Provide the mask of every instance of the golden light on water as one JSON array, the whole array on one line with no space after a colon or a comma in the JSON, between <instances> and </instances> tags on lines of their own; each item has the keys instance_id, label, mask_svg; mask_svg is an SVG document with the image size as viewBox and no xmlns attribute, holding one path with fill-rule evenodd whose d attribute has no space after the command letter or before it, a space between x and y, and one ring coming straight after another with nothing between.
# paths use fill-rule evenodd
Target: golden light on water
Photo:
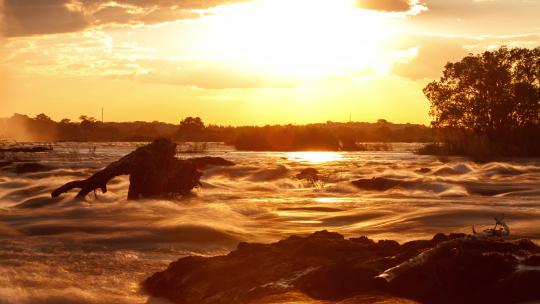
<instances>
[{"instance_id":1,"label":"golden light on water","mask_svg":"<svg viewBox=\"0 0 540 304\"><path fill-rule=\"evenodd\" d=\"M339 161L343 159L342 153L338 152L289 152L287 158L290 160L301 162L305 162L314 164L318 164L336 161Z\"/></svg>"}]
</instances>

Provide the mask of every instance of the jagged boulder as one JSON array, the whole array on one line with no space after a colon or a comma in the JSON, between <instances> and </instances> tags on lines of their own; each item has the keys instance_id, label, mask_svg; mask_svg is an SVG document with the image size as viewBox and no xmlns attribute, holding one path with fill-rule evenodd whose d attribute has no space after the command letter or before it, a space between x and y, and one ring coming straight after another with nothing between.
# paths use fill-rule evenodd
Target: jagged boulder
<instances>
[{"instance_id":1,"label":"jagged boulder","mask_svg":"<svg viewBox=\"0 0 540 304\"><path fill-rule=\"evenodd\" d=\"M520 301L540 300L540 290L535 287L540 277L540 271L533 267L523 268L520 260L535 260L540 248L529 240L507 241L490 238L485 239L459 234L446 235L438 234L433 239L408 242L401 245L394 241L374 241L365 237L346 239L340 234L323 231L304 237L293 236L273 244L255 244L241 243L236 250L225 256L210 257L186 257L170 264L165 271L154 274L141 284L148 295L167 299L175 303L278 303L267 299L279 299L291 294L306 299L332 301L328 303L370 303L360 299L370 299L374 294L387 303L481 303L514 303Z\"/></svg>"}]
</instances>

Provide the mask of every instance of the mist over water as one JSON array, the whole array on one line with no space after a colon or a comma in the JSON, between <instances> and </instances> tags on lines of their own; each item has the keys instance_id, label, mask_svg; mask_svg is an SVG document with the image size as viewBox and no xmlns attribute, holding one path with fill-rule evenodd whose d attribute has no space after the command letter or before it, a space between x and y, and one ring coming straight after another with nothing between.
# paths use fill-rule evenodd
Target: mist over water
<instances>
[{"instance_id":1,"label":"mist over water","mask_svg":"<svg viewBox=\"0 0 540 304\"><path fill-rule=\"evenodd\" d=\"M293 153L269 152L238 152L221 145L210 145L209 155L223 157L236 163L235 167L216 167L205 170L201 187L188 197L168 200L127 201L128 177L117 178L109 183L109 193L90 194L84 201L74 201L75 191L58 199L50 199L50 191L70 180L84 178L102 167L135 149L137 144L117 143L56 143L52 153L10 156L44 164L49 170L18 175L7 166L0 171L0 303L146 303L148 298L139 293L139 282L181 256L190 254L207 255L225 254L240 242L270 242L294 234L305 234L324 229L339 232L349 237L365 235L375 239L394 239L401 242L421 238L431 238L435 233L470 232L473 225L480 229L492 224L492 217L504 214L515 238L526 237L540 241L540 159L524 159L478 164L459 158L450 158L446 164L431 156L420 156L410 153L419 146L412 144L395 144L392 152L359 152L343 153L321 152ZM400 186L384 191L369 191L357 189L351 183L354 179L381 177L401 181ZM313 182L297 179L296 175L305 168L316 168L320 173L321 181ZM183 158L201 156L197 154L179 154Z\"/></svg>"}]
</instances>

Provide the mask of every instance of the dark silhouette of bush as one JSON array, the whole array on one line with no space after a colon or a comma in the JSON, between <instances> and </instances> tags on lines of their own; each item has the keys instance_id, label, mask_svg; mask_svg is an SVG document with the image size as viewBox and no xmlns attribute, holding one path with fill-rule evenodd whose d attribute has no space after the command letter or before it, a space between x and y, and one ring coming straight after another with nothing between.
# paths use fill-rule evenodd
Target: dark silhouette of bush
<instances>
[{"instance_id":1,"label":"dark silhouette of bush","mask_svg":"<svg viewBox=\"0 0 540 304\"><path fill-rule=\"evenodd\" d=\"M458 62L447 64L441 78L428 84L423 90L431 104L430 115L434 118L432 125L437 131L444 146L439 149L432 146L423 152L441 152L452 154L468 155L479 158L487 158L495 156L523 156L540 155L540 48L530 49L520 48L510 49L503 47L495 51L489 51L476 55L470 54Z\"/></svg>"}]
</instances>

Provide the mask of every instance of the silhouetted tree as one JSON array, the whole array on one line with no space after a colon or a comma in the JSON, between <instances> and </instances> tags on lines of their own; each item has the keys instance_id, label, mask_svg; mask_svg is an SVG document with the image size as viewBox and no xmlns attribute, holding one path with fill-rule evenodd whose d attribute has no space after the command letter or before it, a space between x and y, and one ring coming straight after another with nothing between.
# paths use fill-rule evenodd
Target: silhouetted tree
<instances>
[{"instance_id":1,"label":"silhouetted tree","mask_svg":"<svg viewBox=\"0 0 540 304\"><path fill-rule=\"evenodd\" d=\"M199 141L204 140L204 136L205 126L203 122L200 117L187 117L181 121L178 128L177 134L177 138L184 141Z\"/></svg>"},{"instance_id":2,"label":"silhouetted tree","mask_svg":"<svg viewBox=\"0 0 540 304\"><path fill-rule=\"evenodd\" d=\"M40 113L42 114L36 115L36 117L34 119L41 122L53 122L51 118L45 114L44 113Z\"/></svg>"},{"instance_id":3,"label":"silhouetted tree","mask_svg":"<svg viewBox=\"0 0 540 304\"><path fill-rule=\"evenodd\" d=\"M205 126L200 117L187 117L180 122L180 126L179 127L181 132L189 132L187 133L202 131L205 127Z\"/></svg>"},{"instance_id":4,"label":"silhouetted tree","mask_svg":"<svg viewBox=\"0 0 540 304\"><path fill-rule=\"evenodd\" d=\"M509 49L503 47L496 51L488 51L478 55L470 55L455 63L448 63L445 67L442 78L429 84L424 88L424 92L431 104L430 115L434 117L433 126L469 129L477 133L487 135L490 139L516 129L538 123L539 116L540 86L540 48L532 49Z\"/></svg>"},{"instance_id":5,"label":"silhouetted tree","mask_svg":"<svg viewBox=\"0 0 540 304\"><path fill-rule=\"evenodd\" d=\"M476 55L470 54L458 62L447 64L441 78L428 84L423 91L431 104L430 115L434 118L432 125L442 131L446 142L468 154L471 146L485 154L527 155L540 153L540 144L531 145L527 143L538 139L540 107L540 48L530 49L521 48L511 49L503 47L495 51L489 51Z\"/></svg>"},{"instance_id":6,"label":"silhouetted tree","mask_svg":"<svg viewBox=\"0 0 540 304\"><path fill-rule=\"evenodd\" d=\"M92 117L85 115L81 115L80 117L79 115L79 120L81 120L81 122L96 122L97 120L93 117Z\"/></svg>"}]
</instances>

